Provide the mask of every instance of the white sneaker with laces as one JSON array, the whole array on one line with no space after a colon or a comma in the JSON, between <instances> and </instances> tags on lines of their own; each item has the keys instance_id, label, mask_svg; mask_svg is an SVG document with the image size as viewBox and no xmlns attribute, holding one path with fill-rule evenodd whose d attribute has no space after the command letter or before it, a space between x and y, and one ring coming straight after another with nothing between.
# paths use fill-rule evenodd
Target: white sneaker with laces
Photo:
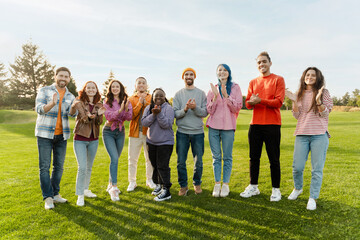
<instances>
[{"instance_id":1,"label":"white sneaker with laces","mask_svg":"<svg viewBox=\"0 0 360 240\"><path fill-rule=\"evenodd\" d=\"M86 189L85 189L84 192L84 196L90 198L95 198L98 196L95 194L91 192L93 191Z\"/></svg>"},{"instance_id":2,"label":"white sneaker with laces","mask_svg":"<svg viewBox=\"0 0 360 240\"><path fill-rule=\"evenodd\" d=\"M215 184L214 187L212 195L214 197L219 197L220 195L221 188L221 184Z\"/></svg>"},{"instance_id":3,"label":"white sneaker with laces","mask_svg":"<svg viewBox=\"0 0 360 240\"><path fill-rule=\"evenodd\" d=\"M53 201L56 203L63 203L67 202L67 199L61 197L61 195L57 194L59 195L54 196Z\"/></svg>"},{"instance_id":4,"label":"white sneaker with laces","mask_svg":"<svg viewBox=\"0 0 360 240\"><path fill-rule=\"evenodd\" d=\"M152 179L146 181L146 186L147 186L152 189L155 189L156 188L156 184L154 183Z\"/></svg>"},{"instance_id":5,"label":"white sneaker with laces","mask_svg":"<svg viewBox=\"0 0 360 240\"><path fill-rule=\"evenodd\" d=\"M110 182L106 190L108 192L111 190L112 186L112 185ZM120 195L121 192L118 188L118 192Z\"/></svg>"},{"instance_id":6,"label":"white sneaker with laces","mask_svg":"<svg viewBox=\"0 0 360 240\"><path fill-rule=\"evenodd\" d=\"M226 197L228 196L230 191L229 189L229 185L227 184L223 184L221 189L220 196L221 197Z\"/></svg>"},{"instance_id":7,"label":"white sneaker with laces","mask_svg":"<svg viewBox=\"0 0 360 240\"><path fill-rule=\"evenodd\" d=\"M130 192L134 191L137 186L136 182L130 182L128 186L127 191Z\"/></svg>"},{"instance_id":8,"label":"white sneaker with laces","mask_svg":"<svg viewBox=\"0 0 360 240\"><path fill-rule=\"evenodd\" d=\"M116 187L113 187L108 191L110 195L112 201L117 201L121 200L119 198L119 194L120 190Z\"/></svg>"},{"instance_id":9,"label":"white sneaker with laces","mask_svg":"<svg viewBox=\"0 0 360 240\"><path fill-rule=\"evenodd\" d=\"M292 193L288 196L288 200L296 200L298 197L303 191L303 189L297 190L298 189L293 189Z\"/></svg>"},{"instance_id":10,"label":"white sneaker with laces","mask_svg":"<svg viewBox=\"0 0 360 240\"><path fill-rule=\"evenodd\" d=\"M84 195L78 195L77 204L79 206L84 206Z\"/></svg>"},{"instance_id":11,"label":"white sneaker with laces","mask_svg":"<svg viewBox=\"0 0 360 240\"><path fill-rule=\"evenodd\" d=\"M258 185L254 185L250 184L245 188L244 192L240 193L240 196L246 198L253 197L251 196L259 195L260 193L259 188L258 190Z\"/></svg>"},{"instance_id":12,"label":"white sneaker with laces","mask_svg":"<svg viewBox=\"0 0 360 240\"><path fill-rule=\"evenodd\" d=\"M46 210L53 209L54 208L53 199L54 198L49 197L45 199L45 208Z\"/></svg>"},{"instance_id":13,"label":"white sneaker with laces","mask_svg":"<svg viewBox=\"0 0 360 240\"><path fill-rule=\"evenodd\" d=\"M276 201L276 202L281 200L281 195L280 188L272 188L272 193L270 197L270 201Z\"/></svg>"},{"instance_id":14,"label":"white sneaker with laces","mask_svg":"<svg viewBox=\"0 0 360 240\"><path fill-rule=\"evenodd\" d=\"M315 199L311 198L309 198L307 205L307 210L316 210L316 203Z\"/></svg>"}]
</instances>

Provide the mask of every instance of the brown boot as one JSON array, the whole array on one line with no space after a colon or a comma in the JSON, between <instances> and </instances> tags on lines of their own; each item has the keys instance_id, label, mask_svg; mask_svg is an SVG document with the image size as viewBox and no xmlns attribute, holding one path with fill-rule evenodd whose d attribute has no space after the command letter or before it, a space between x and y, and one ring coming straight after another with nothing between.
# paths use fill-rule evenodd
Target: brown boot
<instances>
[{"instance_id":1,"label":"brown boot","mask_svg":"<svg viewBox=\"0 0 360 240\"><path fill-rule=\"evenodd\" d=\"M201 194L202 192L201 185L194 185L194 188L195 194Z\"/></svg>"},{"instance_id":2,"label":"brown boot","mask_svg":"<svg viewBox=\"0 0 360 240\"><path fill-rule=\"evenodd\" d=\"M181 187L178 194L180 196L186 196L188 191L188 187L187 186L185 187Z\"/></svg>"}]
</instances>

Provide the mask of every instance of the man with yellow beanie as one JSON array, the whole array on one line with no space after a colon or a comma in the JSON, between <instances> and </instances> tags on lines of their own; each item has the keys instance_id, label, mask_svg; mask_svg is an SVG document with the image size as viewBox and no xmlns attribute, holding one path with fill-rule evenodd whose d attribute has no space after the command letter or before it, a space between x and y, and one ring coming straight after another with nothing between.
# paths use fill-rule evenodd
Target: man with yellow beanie
<instances>
[{"instance_id":1,"label":"man with yellow beanie","mask_svg":"<svg viewBox=\"0 0 360 240\"><path fill-rule=\"evenodd\" d=\"M173 98L173 109L174 107L177 128L176 137L176 151L178 156L177 160L178 180L180 187L179 196L183 196L187 195L188 189L188 181L186 163L188 152L191 144L192 153L194 158L194 167L193 182L195 194L199 194L202 193L201 185L201 181L203 169L203 164L202 159L204 152L204 137L203 118L207 116L206 105L207 101L205 92L199 89L194 86L194 81L196 77L196 73L194 69L190 68L186 68L182 73L182 77L186 87L178 91Z\"/></svg>"}]
</instances>

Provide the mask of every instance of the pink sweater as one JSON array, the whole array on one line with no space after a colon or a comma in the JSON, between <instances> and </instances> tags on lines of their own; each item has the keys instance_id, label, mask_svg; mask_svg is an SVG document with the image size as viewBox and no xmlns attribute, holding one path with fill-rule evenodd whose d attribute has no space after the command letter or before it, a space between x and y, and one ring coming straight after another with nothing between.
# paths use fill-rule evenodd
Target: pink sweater
<instances>
[{"instance_id":1,"label":"pink sweater","mask_svg":"<svg viewBox=\"0 0 360 240\"><path fill-rule=\"evenodd\" d=\"M296 128L294 135L319 135L328 132L328 117L331 110L333 106L333 102L327 89L323 89L323 97L322 101L326 109L322 112L315 113L313 110L309 112L309 110L312 104L313 93L312 90L305 90L304 95L301 102L297 102L299 110L298 112L293 112L293 116L298 120Z\"/></svg>"},{"instance_id":2,"label":"pink sweater","mask_svg":"<svg viewBox=\"0 0 360 240\"><path fill-rule=\"evenodd\" d=\"M102 105L106 108L105 115L106 119L110 122L111 122L111 131L113 131L117 128L119 128L119 131L121 131L125 120L130 121L132 118L132 106L129 102L128 108L128 112L123 111L120 113L117 111L121 108L121 104L118 103L116 99L114 99L112 103L112 107L111 107L106 103L105 103Z\"/></svg>"},{"instance_id":3,"label":"pink sweater","mask_svg":"<svg viewBox=\"0 0 360 240\"><path fill-rule=\"evenodd\" d=\"M220 93L215 102L212 102L214 95L212 91L210 90L207 95L207 105L206 105L209 116L206 123L206 126L216 129L223 130L236 130L236 120L240 110L242 107L242 95L241 90L238 84L233 83L230 94L229 98L221 98ZM218 87L218 85L215 86Z\"/></svg>"}]
</instances>

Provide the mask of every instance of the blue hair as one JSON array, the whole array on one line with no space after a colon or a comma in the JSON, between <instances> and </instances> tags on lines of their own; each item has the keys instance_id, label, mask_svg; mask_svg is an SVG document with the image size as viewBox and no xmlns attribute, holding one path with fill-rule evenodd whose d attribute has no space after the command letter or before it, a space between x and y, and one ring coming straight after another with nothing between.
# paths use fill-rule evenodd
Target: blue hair
<instances>
[{"instance_id":1,"label":"blue hair","mask_svg":"<svg viewBox=\"0 0 360 240\"><path fill-rule=\"evenodd\" d=\"M226 85L226 90L228 95L230 95L231 91L231 88L233 84L232 81L231 71L230 67L226 64L219 64L217 68L218 70L219 66L223 66L228 72L229 74L228 79ZM222 98L223 98L223 96L221 90L221 82L219 78L218 80L219 92Z\"/></svg>"}]
</instances>

